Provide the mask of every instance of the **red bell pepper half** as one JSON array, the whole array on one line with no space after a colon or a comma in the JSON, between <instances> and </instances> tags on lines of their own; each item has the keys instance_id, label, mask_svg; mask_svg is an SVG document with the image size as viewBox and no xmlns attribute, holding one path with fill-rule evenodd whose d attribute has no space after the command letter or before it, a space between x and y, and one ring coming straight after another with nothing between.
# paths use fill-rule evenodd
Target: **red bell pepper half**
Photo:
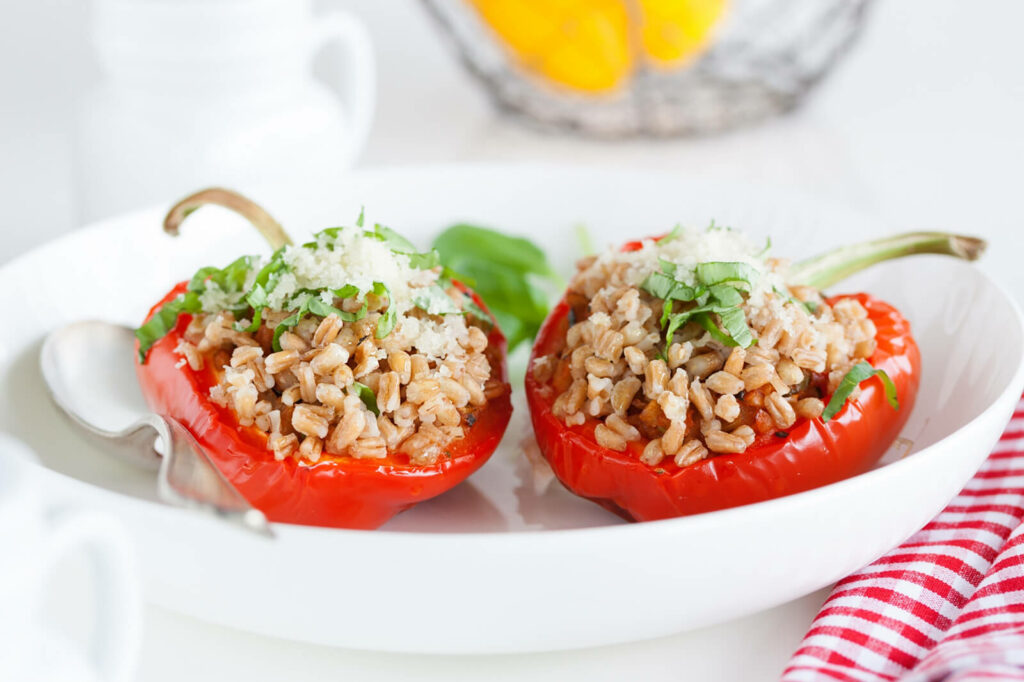
<instances>
[{"instance_id":1,"label":"red bell pepper half","mask_svg":"<svg viewBox=\"0 0 1024 682\"><path fill-rule=\"evenodd\" d=\"M144 362L136 361L137 376L147 402L156 413L175 418L190 431L210 459L243 496L273 522L365 529L377 528L398 513L453 488L480 467L496 449L510 420L512 409L507 381L506 340L495 323L489 334L488 356L494 376L506 384L506 390L466 417L465 437L450 442L441 458L433 465L413 465L405 454L390 454L382 459L361 459L325 452L316 463L289 458L279 462L267 447L267 436L257 428L240 426L234 412L211 401L210 389L218 383L219 368L209 367L194 372L175 350L193 316L180 313L175 326L149 348ZM186 291L188 281L175 286L147 315L147 322L161 306ZM228 194L229 203L216 194L195 203L220 203L239 210L239 197ZM487 315L491 316L482 300L462 284L457 283ZM190 212L179 207L171 210L182 218Z\"/></svg>"},{"instance_id":2,"label":"red bell pepper half","mask_svg":"<svg viewBox=\"0 0 1024 682\"><path fill-rule=\"evenodd\" d=\"M626 451L620 452L598 446L593 432L598 422L591 418L579 426L568 426L551 412L558 392L550 383L541 384L527 371L525 390L538 445L560 481L573 493L593 501L627 519L637 521L656 520L728 508L784 496L836 482L870 469L891 445L910 415L920 382L921 357L907 320L892 306L867 294L854 294L877 329L877 349L869 361L874 368L884 370L895 385L901 408L897 411L888 402L881 378L874 377L862 383L860 397L849 400L832 420L801 419L785 432L763 434L743 453L715 455L681 468L669 458L654 467L639 460L647 440L630 442ZM980 240L929 233L918 233L845 248L794 266L791 282L824 288L857 270L884 259L915 253L941 253L974 260L985 246ZM564 300L554 308L538 334L531 359L560 352L569 326L570 305ZM639 248L638 241L623 246L625 251ZM826 299L832 305L846 296Z\"/></svg>"}]
</instances>

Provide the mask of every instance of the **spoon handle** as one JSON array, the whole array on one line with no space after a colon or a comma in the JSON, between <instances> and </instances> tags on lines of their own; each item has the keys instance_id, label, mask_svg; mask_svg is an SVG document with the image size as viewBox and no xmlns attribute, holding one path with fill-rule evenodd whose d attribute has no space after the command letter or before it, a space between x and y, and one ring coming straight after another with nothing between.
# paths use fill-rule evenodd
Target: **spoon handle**
<instances>
[{"instance_id":1,"label":"spoon handle","mask_svg":"<svg viewBox=\"0 0 1024 682\"><path fill-rule=\"evenodd\" d=\"M176 420L166 417L158 417L152 421L165 445L158 477L158 493L163 500L174 505L192 508L218 517L269 537L273 534L264 514L251 506L247 500L228 482L206 455L189 431Z\"/></svg>"}]
</instances>

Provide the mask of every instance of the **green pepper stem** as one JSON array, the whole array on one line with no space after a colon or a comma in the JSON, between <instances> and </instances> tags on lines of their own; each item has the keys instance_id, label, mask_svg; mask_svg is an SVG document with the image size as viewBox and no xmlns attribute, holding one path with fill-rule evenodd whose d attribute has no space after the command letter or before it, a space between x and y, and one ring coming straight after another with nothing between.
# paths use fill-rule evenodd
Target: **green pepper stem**
<instances>
[{"instance_id":1,"label":"green pepper stem","mask_svg":"<svg viewBox=\"0 0 1024 682\"><path fill-rule=\"evenodd\" d=\"M799 262L791 267L788 279L790 284L811 286L817 289L824 289L867 267L884 261L915 254L934 254L949 255L969 261L978 260L988 244L980 238L939 232L916 232L845 246Z\"/></svg>"},{"instance_id":2,"label":"green pepper stem","mask_svg":"<svg viewBox=\"0 0 1024 682\"><path fill-rule=\"evenodd\" d=\"M181 223L196 210L207 204L214 204L230 209L247 219L260 233L274 250L293 243L291 239L281 226L265 209L246 197L231 190L220 188L209 188L188 196L178 202L170 209L165 218L163 228L169 234L178 236Z\"/></svg>"}]
</instances>

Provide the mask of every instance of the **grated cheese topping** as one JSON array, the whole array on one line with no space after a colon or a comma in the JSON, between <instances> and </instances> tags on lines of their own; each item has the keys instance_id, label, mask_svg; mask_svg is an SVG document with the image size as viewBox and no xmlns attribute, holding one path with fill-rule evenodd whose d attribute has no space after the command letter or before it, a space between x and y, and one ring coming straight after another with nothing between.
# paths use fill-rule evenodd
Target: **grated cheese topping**
<instances>
[{"instance_id":1,"label":"grated cheese topping","mask_svg":"<svg viewBox=\"0 0 1024 682\"><path fill-rule=\"evenodd\" d=\"M221 288L216 282L211 281L206 283L205 289L199 295L199 299L203 312L217 312L223 310L232 308L238 305L242 297L242 292L228 292Z\"/></svg>"},{"instance_id":2,"label":"grated cheese topping","mask_svg":"<svg viewBox=\"0 0 1024 682\"><path fill-rule=\"evenodd\" d=\"M431 359L440 359L459 349L459 343L466 341L468 330L463 314L466 303L464 295L446 290L450 283L437 264L436 254L414 253L404 240L396 244L388 241L389 234L353 228L333 228L317 234L315 241L299 246L287 246L270 257L241 259L223 272L237 266L245 270L232 272L232 290L228 290L213 277L207 279L198 295L199 305L204 313L243 310L250 306L279 311L302 311L311 309L314 297L327 306L341 305L347 312L356 312L368 294L385 295L388 314L395 321L390 333L398 333L406 343ZM258 281L265 295L257 304L249 297ZM240 320L241 328L247 328L252 320Z\"/></svg>"},{"instance_id":3,"label":"grated cheese topping","mask_svg":"<svg viewBox=\"0 0 1024 682\"><path fill-rule=\"evenodd\" d=\"M324 234L319 235L315 247L290 246L285 248L283 258L289 270L282 274L276 286L268 294L267 305L274 309L282 309L293 295L304 289L339 289L350 284L357 287L361 296L373 290L375 281L384 284L390 293L389 304L395 306L397 314L403 314L413 307L418 288L427 287L438 282L438 272L412 267L409 256L392 251L386 243L365 235L361 229L341 229L334 239Z\"/></svg>"},{"instance_id":4,"label":"grated cheese topping","mask_svg":"<svg viewBox=\"0 0 1024 682\"><path fill-rule=\"evenodd\" d=\"M460 315L448 315L443 318L443 322L413 317L402 317L392 334L397 334L400 342L413 346L417 351L430 359L442 360L448 356L458 354L462 344L466 344L468 337L468 328L464 317Z\"/></svg>"}]
</instances>

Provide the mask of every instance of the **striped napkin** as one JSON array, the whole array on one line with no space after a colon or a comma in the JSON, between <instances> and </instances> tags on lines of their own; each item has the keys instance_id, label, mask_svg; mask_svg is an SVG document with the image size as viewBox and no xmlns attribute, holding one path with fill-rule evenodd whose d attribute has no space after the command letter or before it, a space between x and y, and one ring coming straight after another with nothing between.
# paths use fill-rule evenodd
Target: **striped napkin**
<instances>
[{"instance_id":1,"label":"striped napkin","mask_svg":"<svg viewBox=\"0 0 1024 682\"><path fill-rule=\"evenodd\" d=\"M783 674L783 682L803 682L825 680L899 680L903 682L965 682L1024 679L1024 397L997 446L965 489L930 523L901 546L836 585Z\"/></svg>"}]
</instances>

